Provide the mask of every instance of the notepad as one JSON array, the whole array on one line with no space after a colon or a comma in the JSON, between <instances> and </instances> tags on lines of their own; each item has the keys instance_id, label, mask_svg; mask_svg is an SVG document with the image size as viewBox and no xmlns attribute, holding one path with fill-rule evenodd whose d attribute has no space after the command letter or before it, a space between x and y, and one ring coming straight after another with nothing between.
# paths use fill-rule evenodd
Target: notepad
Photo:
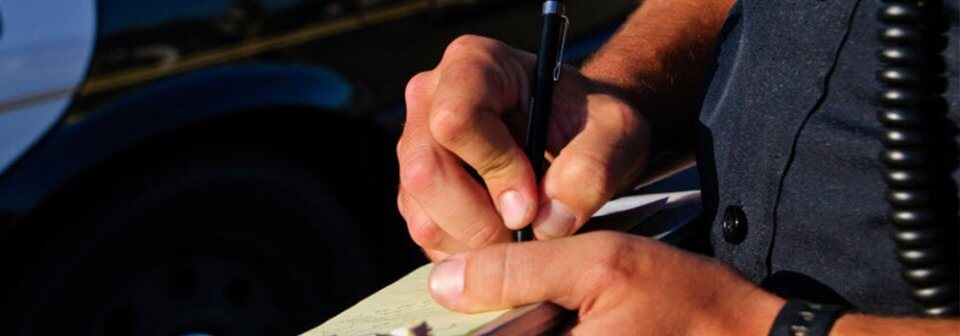
<instances>
[{"instance_id":1,"label":"notepad","mask_svg":"<svg viewBox=\"0 0 960 336\"><path fill-rule=\"evenodd\" d=\"M431 330L431 335L467 335L503 314L508 310L503 310L477 314L464 314L449 311L435 302L430 296L426 285L433 264L426 264L346 310L314 329L304 334L310 336L353 336L377 333L385 333L398 327L406 325L414 320L423 319Z\"/></svg>"},{"instance_id":2,"label":"notepad","mask_svg":"<svg viewBox=\"0 0 960 336\"><path fill-rule=\"evenodd\" d=\"M476 314L465 314L450 311L436 303L429 293L427 283L433 264L427 264L417 269L337 315L304 335L311 336L352 336L385 334L399 327L410 325L412 321L424 321L433 336L453 336L487 334L491 330L526 316L536 323L543 323L562 313L562 309L549 304L538 304L512 310L508 309ZM699 191L630 196L609 202L599 211L587 226L597 228L625 231L660 210L699 199ZM504 333L493 332L492 334L517 334L513 331Z\"/></svg>"}]
</instances>

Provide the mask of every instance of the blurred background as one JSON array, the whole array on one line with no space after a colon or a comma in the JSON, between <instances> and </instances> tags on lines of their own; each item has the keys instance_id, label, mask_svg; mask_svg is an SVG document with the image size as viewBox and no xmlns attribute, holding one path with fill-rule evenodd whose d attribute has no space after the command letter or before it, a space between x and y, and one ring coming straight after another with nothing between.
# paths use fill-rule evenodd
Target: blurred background
<instances>
[{"instance_id":1,"label":"blurred background","mask_svg":"<svg viewBox=\"0 0 960 336\"><path fill-rule=\"evenodd\" d=\"M143 335L278 335L302 333L427 260L410 241L395 205L397 171L394 146L404 120L403 89L410 76L435 66L448 42L465 33L493 37L530 51L538 44L541 0L0 0L0 289L0 334ZM601 45L637 3L633 0L570 1L568 8L571 23L565 61L576 64Z\"/></svg>"}]
</instances>

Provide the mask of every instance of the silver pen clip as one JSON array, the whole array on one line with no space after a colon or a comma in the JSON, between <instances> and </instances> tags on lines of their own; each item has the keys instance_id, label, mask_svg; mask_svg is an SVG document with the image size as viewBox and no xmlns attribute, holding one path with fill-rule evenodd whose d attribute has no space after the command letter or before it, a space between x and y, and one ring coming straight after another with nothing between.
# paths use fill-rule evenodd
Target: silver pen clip
<instances>
[{"instance_id":1,"label":"silver pen clip","mask_svg":"<svg viewBox=\"0 0 960 336\"><path fill-rule=\"evenodd\" d=\"M563 57L569 24L570 22L568 18L565 14L565 9L561 2L550 0L543 3L543 14L545 15L550 14L559 15L562 21L563 26L560 36L560 44L553 73L553 81L559 81L563 62Z\"/></svg>"},{"instance_id":2,"label":"silver pen clip","mask_svg":"<svg viewBox=\"0 0 960 336\"><path fill-rule=\"evenodd\" d=\"M561 18L563 22L562 32L560 36L560 45L559 50L557 54L557 58L555 67L553 73L553 78L554 82L559 81L563 64L563 58L568 29L570 21L566 15L561 14Z\"/></svg>"}]
</instances>

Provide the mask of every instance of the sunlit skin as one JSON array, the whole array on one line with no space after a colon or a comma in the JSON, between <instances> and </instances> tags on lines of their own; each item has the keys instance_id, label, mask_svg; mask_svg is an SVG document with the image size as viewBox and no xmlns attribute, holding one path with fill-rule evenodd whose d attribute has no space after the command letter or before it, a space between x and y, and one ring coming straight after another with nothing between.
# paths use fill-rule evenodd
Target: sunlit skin
<instances>
[{"instance_id":1,"label":"sunlit skin","mask_svg":"<svg viewBox=\"0 0 960 336\"><path fill-rule=\"evenodd\" d=\"M522 140L530 72L536 57L493 40L475 36L463 36L450 44L436 68L412 77L406 89L407 121L397 148L401 184L397 202L413 240L437 263L429 281L432 295L441 304L456 311L475 312L549 300L580 313L572 334L592 335L766 335L784 300L755 286L722 263L645 238L607 232L573 235L597 209L617 193L686 167L693 163L693 124L699 80L712 54L715 38L733 1L647 0L608 43L580 69L567 68L556 87L548 137L548 151L553 160L539 186L516 138ZM957 320L911 320L848 314L837 321L833 335L910 334L956 334L960 329ZM510 231L531 222L538 242L510 243ZM475 180L463 165L476 169L487 188Z\"/></svg>"}]
</instances>

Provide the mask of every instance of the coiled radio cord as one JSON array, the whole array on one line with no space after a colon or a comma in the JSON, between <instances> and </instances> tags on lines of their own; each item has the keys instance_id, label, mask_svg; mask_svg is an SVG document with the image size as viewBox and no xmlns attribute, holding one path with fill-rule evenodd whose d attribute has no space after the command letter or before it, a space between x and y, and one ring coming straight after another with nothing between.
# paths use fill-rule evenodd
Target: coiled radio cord
<instances>
[{"instance_id":1,"label":"coiled radio cord","mask_svg":"<svg viewBox=\"0 0 960 336\"><path fill-rule=\"evenodd\" d=\"M943 96L947 82L944 76L946 65L941 53L948 43L943 33L947 28L939 0L885 0L878 14L880 23L879 38L883 48L877 53L882 66L876 77L882 88L878 95L878 117L883 127L881 138L884 147L880 157L886 169L883 176L887 185L886 200L890 206L888 217L892 224L897 258L902 267L901 276L909 287L913 299L927 316L956 316L960 310L960 291L958 257L958 191L951 174L957 168L958 152L952 136L957 133L956 126L947 118L948 106Z\"/></svg>"}]
</instances>

